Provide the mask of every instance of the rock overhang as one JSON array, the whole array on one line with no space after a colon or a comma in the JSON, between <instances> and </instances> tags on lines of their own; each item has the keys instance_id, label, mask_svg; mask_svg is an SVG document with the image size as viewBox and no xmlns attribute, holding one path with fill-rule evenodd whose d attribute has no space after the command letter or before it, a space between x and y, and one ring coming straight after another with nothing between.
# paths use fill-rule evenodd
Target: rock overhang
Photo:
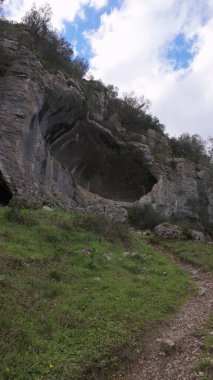
<instances>
[{"instance_id":1,"label":"rock overhang","mask_svg":"<svg viewBox=\"0 0 213 380\"><path fill-rule=\"evenodd\" d=\"M154 172L149 154L147 154L147 147L140 144L122 142L115 138L110 131L93 121L88 119L84 99L79 92L72 88L63 92L57 91L54 95L50 92L37 118L40 125L43 137L46 142L52 156L58 160L63 167L67 169L74 178L77 184L90 192L97 194L101 197L115 201L133 202L137 200L142 196L149 192L157 181L157 177Z\"/></svg>"}]
</instances>

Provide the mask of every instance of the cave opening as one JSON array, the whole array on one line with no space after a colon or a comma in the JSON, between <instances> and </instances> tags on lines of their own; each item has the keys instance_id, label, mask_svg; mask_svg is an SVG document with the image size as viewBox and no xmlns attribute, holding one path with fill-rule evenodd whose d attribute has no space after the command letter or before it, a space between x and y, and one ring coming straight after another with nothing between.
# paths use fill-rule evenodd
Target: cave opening
<instances>
[{"instance_id":1,"label":"cave opening","mask_svg":"<svg viewBox=\"0 0 213 380\"><path fill-rule=\"evenodd\" d=\"M41 132L44 139L51 154L74 179L78 186L88 191L110 200L125 202L133 202L138 200L143 196L151 191L153 187L158 181L156 173L149 154L143 144L119 141L109 130L97 123L88 119L87 114L87 110L84 97L75 89L63 91L59 90L47 94L47 99L36 119L40 126Z\"/></svg>"},{"instance_id":2,"label":"cave opening","mask_svg":"<svg viewBox=\"0 0 213 380\"><path fill-rule=\"evenodd\" d=\"M1 205L5 206L9 204L10 200L11 200L13 195L4 179L1 172L0 173L0 205Z\"/></svg>"},{"instance_id":3,"label":"cave opening","mask_svg":"<svg viewBox=\"0 0 213 380\"><path fill-rule=\"evenodd\" d=\"M67 169L68 169L78 185L90 192L114 201L129 202L133 202L140 199L144 195L148 193L157 182L156 176L152 172L148 160L143 151L137 147L120 142L114 138L112 134L104 128L91 122L85 121L81 121L71 127L68 123L64 123L60 135L58 129L58 124L49 125L48 132L44 137L49 147L51 154Z\"/></svg>"}]
</instances>

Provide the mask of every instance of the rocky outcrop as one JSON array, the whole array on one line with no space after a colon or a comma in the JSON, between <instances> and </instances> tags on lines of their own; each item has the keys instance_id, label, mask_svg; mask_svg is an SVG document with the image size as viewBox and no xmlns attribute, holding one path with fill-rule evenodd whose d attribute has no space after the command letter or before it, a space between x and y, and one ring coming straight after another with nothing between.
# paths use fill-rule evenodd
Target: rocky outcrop
<instances>
[{"instance_id":1,"label":"rocky outcrop","mask_svg":"<svg viewBox=\"0 0 213 380\"><path fill-rule=\"evenodd\" d=\"M205 242L206 240L206 238L203 232L195 230L190 230L189 232L191 239L196 241L199 242Z\"/></svg>"},{"instance_id":2,"label":"rocky outcrop","mask_svg":"<svg viewBox=\"0 0 213 380\"><path fill-rule=\"evenodd\" d=\"M173 225L169 223L166 222L159 225L154 228L154 231L156 235L162 238L171 239L185 239L184 232L183 228L177 225Z\"/></svg>"},{"instance_id":3,"label":"rocky outcrop","mask_svg":"<svg viewBox=\"0 0 213 380\"><path fill-rule=\"evenodd\" d=\"M194 164L182 159L167 159L171 154L166 135L149 129L146 136L141 134L136 142L130 139L126 142L116 136L109 130L125 131L116 112L109 114L107 92L103 85L93 89L85 80L82 88L77 81L65 77L63 73L45 68L35 52L30 49L30 35L21 28L19 32L10 32L0 37L0 47L6 54L8 62L0 73L0 204L7 204L14 195L20 196L41 204L49 203L59 205L67 209L77 209L83 212L104 212L123 221L126 217L127 213L124 207L134 204L150 203L164 213L168 215L182 214L194 218L199 216L189 208L188 200L198 198L201 190L204 195L210 219L213 221L213 190L206 185L202 187L203 177L196 169ZM105 119L114 127L109 129L103 126Z\"/></svg>"},{"instance_id":4,"label":"rocky outcrop","mask_svg":"<svg viewBox=\"0 0 213 380\"><path fill-rule=\"evenodd\" d=\"M66 79L61 72L50 72L45 69L34 52L24 45L20 44L15 35L1 38L0 43L11 57L11 63L4 75L0 77L0 124L1 128L0 153L0 202L6 204L13 195L21 196L29 199L33 202L44 203L56 203L68 209L78 208L91 211L104 211L113 215L119 215L119 219L124 218L124 210L120 211L122 205L136 200L151 190L157 179L156 168L147 146L137 143L125 143L114 137L110 131L88 118L88 112L86 100L84 93L78 84L71 79Z\"/></svg>"},{"instance_id":5,"label":"rocky outcrop","mask_svg":"<svg viewBox=\"0 0 213 380\"><path fill-rule=\"evenodd\" d=\"M76 186L72 178L69 174L67 168L64 167L52 156L44 139L39 124L35 122L41 115L40 113L45 103L46 93L46 89L50 86L62 85L66 86L66 81L62 74L58 73L53 75L45 71L42 65L35 54L25 47L19 45L19 43L12 35L13 39L4 38L0 41L8 55L12 57L11 63L5 75L0 78L0 163L1 185L1 202L14 195L25 196L34 202L57 201L57 203L66 203L68 207L74 204L73 200L76 190Z\"/></svg>"},{"instance_id":6,"label":"rocky outcrop","mask_svg":"<svg viewBox=\"0 0 213 380\"><path fill-rule=\"evenodd\" d=\"M199 216L189 208L188 201L191 199L197 198L199 193L198 188L198 176L197 172L193 163L182 159L175 158L169 162L167 167L161 171L160 177L158 183L152 188L151 192L142 197L139 202L140 204L149 203L156 207L164 213L169 216L180 214L193 218L197 218Z\"/></svg>"}]
</instances>

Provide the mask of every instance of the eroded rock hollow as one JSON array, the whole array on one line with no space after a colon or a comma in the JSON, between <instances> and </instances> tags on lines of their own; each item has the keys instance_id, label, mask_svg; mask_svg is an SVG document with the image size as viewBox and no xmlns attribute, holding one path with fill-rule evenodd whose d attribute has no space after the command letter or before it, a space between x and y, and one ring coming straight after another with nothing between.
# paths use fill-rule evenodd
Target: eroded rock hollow
<instances>
[{"instance_id":1,"label":"eroded rock hollow","mask_svg":"<svg viewBox=\"0 0 213 380\"><path fill-rule=\"evenodd\" d=\"M84 103L76 90L74 89L60 93L60 90L54 92L50 92L42 109L39 114L38 119L43 135L52 156L56 158L62 166L66 168L73 177L78 185L90 192L97 194L101 197L117 201L134 202L150 191L157 180L150 166L150 159L144 146L140 144L126 144L119 141L106 129L93 121L88 120L85 112L86 108Z\"/></svg>"}]
</instances>

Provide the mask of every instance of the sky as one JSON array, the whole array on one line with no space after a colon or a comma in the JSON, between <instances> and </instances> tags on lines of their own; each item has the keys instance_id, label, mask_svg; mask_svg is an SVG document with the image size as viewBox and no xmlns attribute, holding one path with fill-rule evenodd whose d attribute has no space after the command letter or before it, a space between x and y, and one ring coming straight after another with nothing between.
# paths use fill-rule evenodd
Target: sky
<instances>
[{"instance_id":1,"label":"sky","mask_svg":"<svg viewBox=\"0 0 213 380\"><path fill-rule=\"evenodd\" d=\"M213 135L213 0L59 0L36 1L26 0L5 0L5 15L14 20L19 21L34 2L39 6L49 3L53 12L52 23L73 45L77 54L89 61L91 75L107 84L112 84L118 87L121 93L134 91L137 96L143 96L151 101L151 111L166 127L166 131L171 136L178 136L185 132L192 134L199 134L205 139Z\"/></svg>"}]
</instances>

